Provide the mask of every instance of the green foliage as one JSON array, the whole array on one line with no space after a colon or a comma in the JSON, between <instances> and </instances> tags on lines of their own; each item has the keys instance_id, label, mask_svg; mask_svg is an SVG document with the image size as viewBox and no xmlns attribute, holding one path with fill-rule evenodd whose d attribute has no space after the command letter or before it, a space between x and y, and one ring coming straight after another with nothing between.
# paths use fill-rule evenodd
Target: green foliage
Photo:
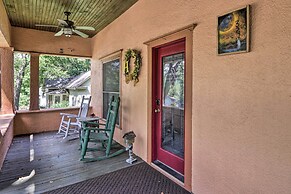
<instances>
[{"instance_id":1,"label":"green foliage","mask_svg":"<svg viewBox=\"0 0 291 194\"><path fill-rule=\"evenodd\" d=\"M88 59L67 57L41 55L39 59L39 71L40 87L43 87L46 79L68 78L69 77L76 76L82 73L90 70L90 60ZM25 57L27 57L29 63L30 61L29 54L14 52L14 86L19 79L22 79L21 89L20 90L19 109L28 109L29 105L30 93L30 69L29 65L25 68L23 78L21 75L19 78L19 73L24 65L25 63ZM57 104L54 108L59 108L68 107L69 102Z\"/></svg>"},{"instance_id":2,"label":"green foliage","mask_svg":"<svg viewBox=\"0 0 291 194\"><path fill-rule=\"evenodd\" d=\"M62 77L62 78L66 78L79 75L80 74L84 72L86 72L90 70L90 60L88 59L77 58L67 57L53 56L43 55L41 56L40 57L40 65L39 63L40 69L40 73L39 71L40 77L40 86L43 86L46 79L54 79Z\"/></svg>"},{"instance_id":3,"label":"green foliage","mask_svg":"<svg viewBox=\"0 0 291 194\"><path fill-rule=\"evenodd\" d=\"M184 103L184 63L182 62L179 63L179 66L177 62L176 61L177 64L175 68L173 65L174 64L165 64L166 67L168 67L168 68L164 68L164 77L163 81L164 89L164 95L173 98L171 99L175 99L175 101L173 105L176 106L180 104L183 105Z\"/></svg>"},{"instance_id":4,"label":"green foliage","mask_svg":"<svg viewBox=\"0 0 291 194\"><path fill-rule=\"evenodd\" d=\"M31 95L27 94L20 93L19 109L20 110L28 110L29 108L30 96Z\"/></svg>"},{"instance_id":5,"label":"green foliage","mask_svg":"<svg viewBox=\"0 0 291 194\"><path fill-rule=\"evenodd\" d=\"M52 105L51 108L65 108L69 106L69 101L62 101L62 102Z\"/></svg>"},{"instance_id":6,"label":"green foliage","mask_svg":"<svg viewBox=\"0 0 291 194\"><path fill-rule=\"evenodd\" d=\"M25 68L24 73L24 75L22 79L22 84L20 89L20 93L19 108L21 110L28 109L29 105L30 97L30 70L29 65ZM17 51L14 55L14 85L16 85L17 76L18 76L20 70L24 64L25 62L25 57L27 57L28 59L28 64L30 61L30 57L27 55L29 54L21 53L17 53Z\"/></svg>"},{"instance_id":7,"label":"green foliage","mask_svg":"<svg viewBox=\"0 0 291 194\"><path fill-rule=\"evenodd\" d=\"M126 78L125 80L127 84L132 80L134 80L134 87L139 81L138 77L142 63L141 51L139 51L135 49L128 49L125 54L125 57L124 62L125 60L124 69L124 73ZM130 63L132 57L134 61L134 69L131 73L130 68Z\"/></svg>"}]
</instances>

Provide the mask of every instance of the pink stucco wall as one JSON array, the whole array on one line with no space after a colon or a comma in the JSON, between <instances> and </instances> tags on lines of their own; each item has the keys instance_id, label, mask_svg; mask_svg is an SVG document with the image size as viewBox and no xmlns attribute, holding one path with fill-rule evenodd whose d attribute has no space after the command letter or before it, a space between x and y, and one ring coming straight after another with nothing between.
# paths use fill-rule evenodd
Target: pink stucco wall
<instances>
[{"instance_id":1,"label":"pink stucco wall","mask_svg":"<svg viewBox=\"0 0 291 194\"><path fill-rule=\"evenodd\" d=\"M12 27L12 45L16 51L34 52L42 54L65 55L72 56L91 57L91 43L90 38L86 39L78 36L73 36L69 38L64 36L55 37L53 32L41 31L36 30L17 27ZM60 52L60 49L63 49L63 53Z\"/></svg>"},{"instance_id":2,"label":"pink stucco wall","mask_svg":"<svg viewBox=\"0 0 291 194\"><path fill-rule=\"evenodd\" d=\"M270 1L260 0L227 1L221 0L200 1L154 0L140 0L126 12L97 35L93 40L92 75L92 88L94 111L102 113L98 105L102 105L101 96L102 88L100 83L102 79L100 58L119 49L136 48L142 50L143 62L139 83L134 88L132 83L127 85L122 76L122 130L117 131L116 138L121 140L122 133L132 129L138 134L134 149L137 154L146 160L148 147L147 142L147 128L150 119L147 115L149 98L147 94L149 81L148 68L148 58L149 52L144 42L184 26L194 23L198 24L193 33L193 75L192 80L193 86L192 113L192 191L199 194L210 193L290 193L291 189L291 127L291 92L290 88L291 80L291 57L290 53L291 45L291 2L287 0ZM251 4L251 53L222 56L216 56L216 30L217 16L229 11L239 8L247 4Z\"/></svg>"},{"instance_id":3,"label":"pink stucco wall","mask_svg":"<svg viewBox=\"0 0 291 194\"><path fill-rule=\"evenodd\" d=\"M5 157L11 144L13 137L14 134L13 129L13 121L14 115L12 114L8 114L10 115L0 115L0 172L5 159Z\"/></svg>"},{"instance_id":4,"label":"pink stucco wall","mask_svg":"<svg viewBox=\"0 0 291 194\"><path fill-rule=\"evenodd\" d=\"M0 53L1 73L1 98L1 102L0 115L5 114L10 114L14 113L14 83L13 78L14 80L13 56L13 52L12 48L6 47L8 48L0 48Z\"/></svg>"},{"instance_id":5,"label":"pink stucco wall","mask_svg":"<svg viewBox=\"0 0 291 194\"><path fill-rule=\"evenodd\" d=\"M27 134L44 132L51 131L57 131L59 127L61 120L60 112L61 113L63 113L78 114L79 108L67 108L65 109L49 109L45 110L23 111L18 111L14 119L14 135L20 135ZM91 107L90 109L88 114L92 113L91 112Z\"/></svg>"},{"instance_id":6,"label":"pink stucco wall","mask_svg":"<svg viewBox=\"0 0 291 194\"><path fill-rule=\"evenodd\" d=\"M0 47L9 47L11 44L11 26L4 6L3 1L0 1Z\"/></svg>"}]
</instances>

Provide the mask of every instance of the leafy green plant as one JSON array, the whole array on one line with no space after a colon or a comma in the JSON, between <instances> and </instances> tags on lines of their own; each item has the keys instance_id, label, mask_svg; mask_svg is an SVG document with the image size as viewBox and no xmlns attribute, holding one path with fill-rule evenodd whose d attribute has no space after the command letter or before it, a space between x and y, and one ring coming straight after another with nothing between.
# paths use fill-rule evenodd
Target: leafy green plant
<instances>
[{"instance_id":1,"label":"leafy green plant","mask_svg":"<svg viewBox=\"0 0 291 194\"><path fill-rule=\"evenodd\" d=\"M84 72L86 72L90 70L90 60L81 58L65 57L55 56L41 55L39 61L40 61L39 65L40 71L39 73L40 77L40 86L44 86L45 79L69 78L68 77L76 76Z\"/></svg>"},{"instance_id":2,"label":"leafy green plant","mask_svg":"<svg viewBox=\"0 0 291 194\"><path fill-rule=\"evenodd\" d=\"M127 84L132 80L134 81L134 87L139 81L138 77L142 63L141 51L139 51L135 49L128 49L125 54L124 64L124 68L125 80ZM130 70L130 63L132 57L134 61L134 68L132 72Z\"/></svg>"},{"instance_id":3,"label":"leafy green plant","mask_svg":"<svg viewBox=\"0 0 291 194\"><path fill-rule=\"evenodd\" d=\"M51 109L52 108L67 108L69 105L69 101L62 101L62 102L52 105Z\"/></svg>"}]
</instances>

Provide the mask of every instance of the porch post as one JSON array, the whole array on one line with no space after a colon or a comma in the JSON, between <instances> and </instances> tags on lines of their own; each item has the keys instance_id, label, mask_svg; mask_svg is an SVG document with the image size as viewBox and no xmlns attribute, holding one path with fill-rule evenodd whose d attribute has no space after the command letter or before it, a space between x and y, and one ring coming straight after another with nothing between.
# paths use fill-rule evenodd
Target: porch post
<instances>
[{"instance_id":1,"label":"porch post","mask_svg":"<svg viewBox=\"0 0 291 194\"><path fill-rule=\"evenodd\" d=\"M30 53L30 110L39 110L39 53Z\"/></svg>"},{"instance_id":2,"label":"porch post","mask_svg":"<svg viewBox=\"0 0 291 194\"><path fill-rule=\"evenodd\" d=\"M0 48L0 54L1 74L1 109L0 114L10 114L14 113L14 78L13 57L13 48L9 47L5 48Z\"/></svg>"}]
</instances>

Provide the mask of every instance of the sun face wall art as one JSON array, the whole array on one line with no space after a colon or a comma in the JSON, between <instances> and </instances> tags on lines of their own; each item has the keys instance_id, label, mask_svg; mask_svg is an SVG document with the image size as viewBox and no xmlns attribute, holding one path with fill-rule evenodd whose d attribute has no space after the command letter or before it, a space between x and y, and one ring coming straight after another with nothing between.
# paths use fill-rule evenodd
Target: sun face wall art
<instances>
[{"instance_id":1,"label":"sun face wall art","mask_svg":"<svg viewBox=\"0 0 291 194\"><path fill-rule=\"evenodd\" d=\"M247 5L247 6L229 13L219 16L218 17L218 24L217 28L218 34L218 55L232 54L234 53L249 52L249 5Z\"/></svg>"}]
</instances>

